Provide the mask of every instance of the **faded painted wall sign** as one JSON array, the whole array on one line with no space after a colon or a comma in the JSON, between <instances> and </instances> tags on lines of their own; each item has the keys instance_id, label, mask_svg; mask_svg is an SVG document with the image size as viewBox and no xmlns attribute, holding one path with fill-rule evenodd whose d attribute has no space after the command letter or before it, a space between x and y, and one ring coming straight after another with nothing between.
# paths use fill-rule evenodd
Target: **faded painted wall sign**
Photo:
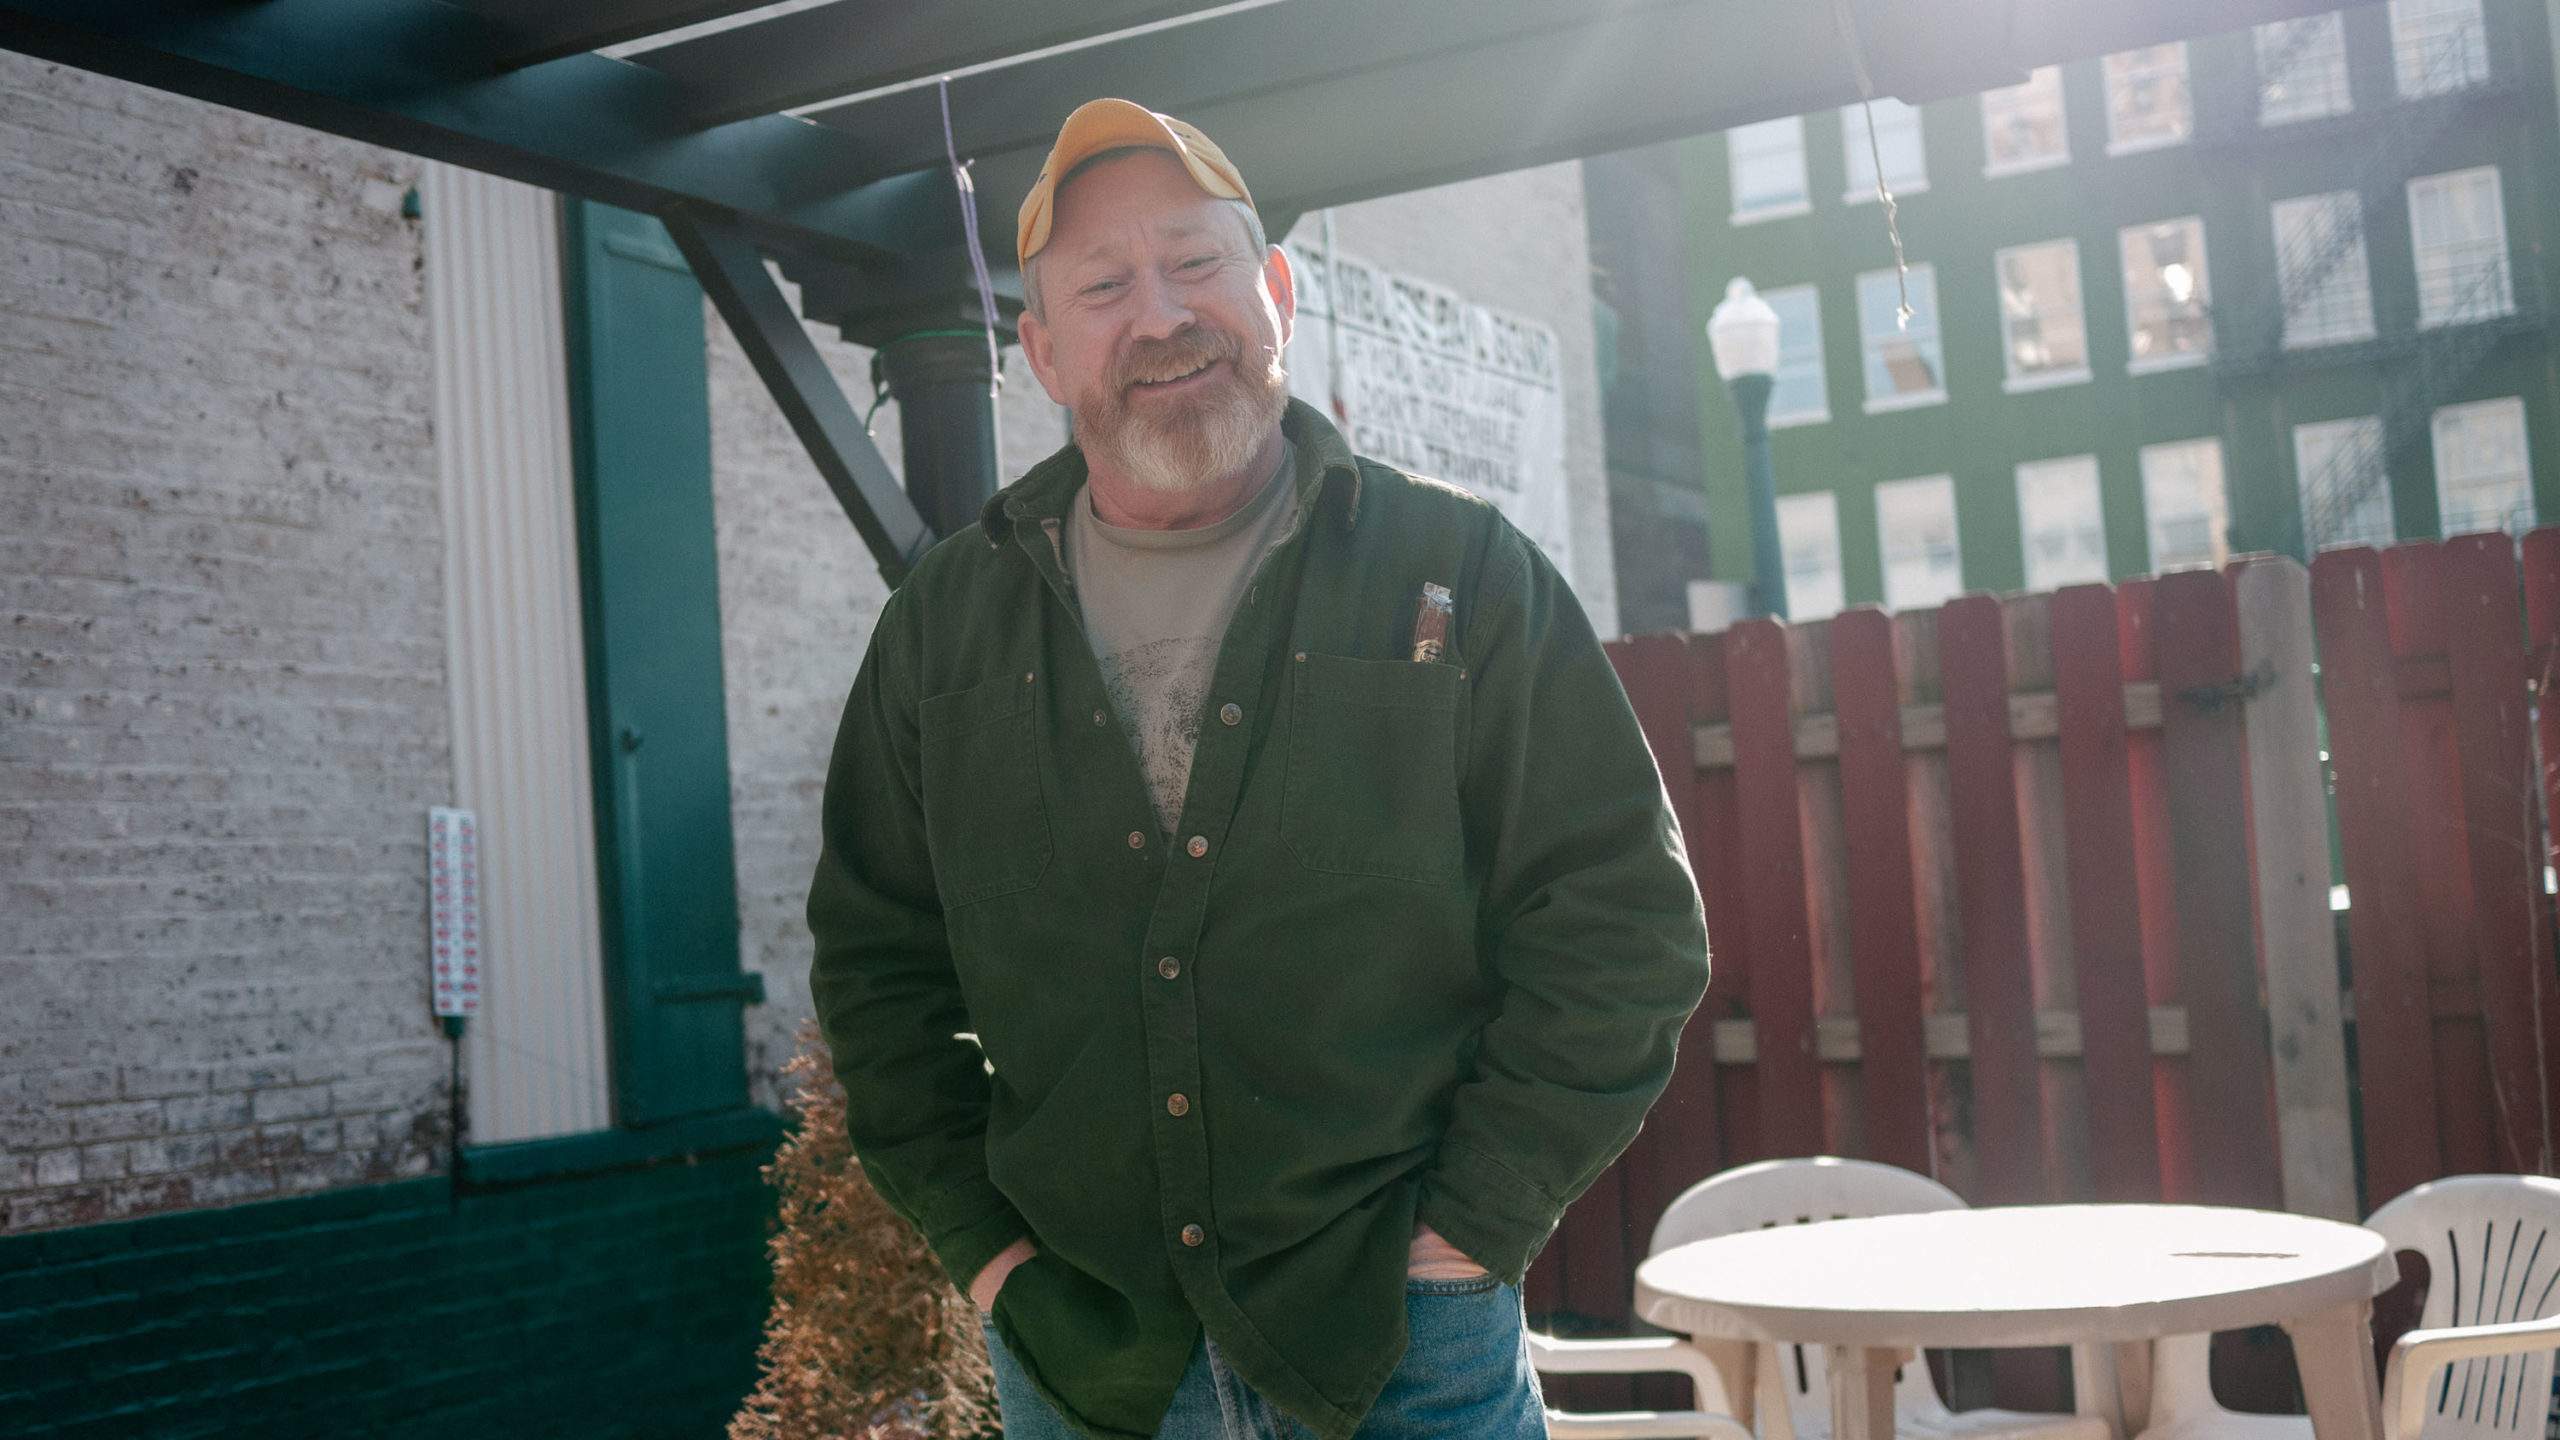
<instances>
[{"instance_id":1,"label":"faded painted wall sign","mask_svg":"<svg viewBox=\"0 0 2560 1440\"><path fill-rule=\"evenodd\" d=\"M1428 281L1384 271L1343 252L1328 259L1320 246L1292 244L1286 247L1298 283L1298 319L1288 359L1291 392L1333 415L1359 453L1466 489L1489 500L1538 545L1570 582L1573 575L1558 334L1552 328L1489 309Z\"/></svg>"}]
</instances>

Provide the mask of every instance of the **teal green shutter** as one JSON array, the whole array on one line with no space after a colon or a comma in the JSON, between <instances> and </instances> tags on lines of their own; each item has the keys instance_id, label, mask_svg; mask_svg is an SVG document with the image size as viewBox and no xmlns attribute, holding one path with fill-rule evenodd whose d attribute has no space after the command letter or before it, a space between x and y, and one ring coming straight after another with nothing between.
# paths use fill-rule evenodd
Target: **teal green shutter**
<instances>
[{"instance_id":1,"label":"teal green shutter","mask_svg":"<svg viewBox=\"0 0 2560 1440\"><path fill-rule=\"evenodd\" d=\"M599 868L619 1123L640 1127L747 1103L741 1005L761 988L740 973L723 688L702 293L661 224L640 214L564 199L567 313Z\"/></svg>"}]
</instances>

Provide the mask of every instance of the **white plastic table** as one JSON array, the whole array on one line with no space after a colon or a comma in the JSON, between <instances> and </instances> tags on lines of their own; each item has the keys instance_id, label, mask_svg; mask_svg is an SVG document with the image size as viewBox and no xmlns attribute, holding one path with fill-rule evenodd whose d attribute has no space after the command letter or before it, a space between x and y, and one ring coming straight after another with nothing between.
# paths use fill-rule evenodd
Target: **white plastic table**
<instances>
[{"instance_id":1,"label":"white plastic table","mask_svg":"<svg viewBox=\"0 0 2560 1440\"><path fill-rule=\"evenodd\" d=\"M1675 1247L1646 1260L1636 1274L1636 1312L1655 1325L1701 1338L1825 1346L1836 1440L1892 1440L1894 1368L1915 1348L2074 1346L2079 1406L2123 1434L2113 1346L2163 1337L2280 1322L2291 1336L2317 1440L2383 1440L2369 1326L2371 1300L2398 1280L2383 1237L2360 1227L2296 1215L2220 1207L2157 1205L2052 1205L1973 1209L1840 1220L1743 1232Z\"/></svg>"}]
</instances>

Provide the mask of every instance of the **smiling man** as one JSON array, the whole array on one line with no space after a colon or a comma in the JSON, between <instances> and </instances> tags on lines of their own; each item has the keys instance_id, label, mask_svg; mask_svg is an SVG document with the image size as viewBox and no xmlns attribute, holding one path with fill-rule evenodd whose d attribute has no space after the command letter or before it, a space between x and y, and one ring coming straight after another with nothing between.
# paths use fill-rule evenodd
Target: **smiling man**
<instances>
[{"instance_id":1,"label":"smiling man","mask_svg":"<svg viewBox=\"0 0 2560 1440\"><path fill-rule=\"evenodd\" d=\"M1021 213L1025 353L1076 439L992 500L976 525L934 548L885 607L845 711L826 786L822 853L809 901L814 991L864 1169L984 1311L1008 1438L1519 1437L1545 1433L1516 1286L1564 1208L1634 1136L1707 979L1706 935L1675 820L1625 697L1562 577L1495 510L1461 491L1356 457L1326 419L1285 392L1295 286L1234 165L1193 127L1122 100L1096 100L1070 115Z\"/></svg>"}]
</instances>

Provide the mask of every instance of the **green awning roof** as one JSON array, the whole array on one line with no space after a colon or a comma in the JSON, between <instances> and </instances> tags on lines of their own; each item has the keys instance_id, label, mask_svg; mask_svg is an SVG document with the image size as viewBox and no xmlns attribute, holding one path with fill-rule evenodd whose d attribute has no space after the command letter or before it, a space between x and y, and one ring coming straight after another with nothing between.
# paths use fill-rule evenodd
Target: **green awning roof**
<instances>
[{"instance_id":1,"label":"green awning roof","mask_svg":"<svg viewBox=\"0 0 2560 1440\"><path fill-rule=\"evenodd\" d=\"M1876 92L1917 101L2010 83L2035 66L2334 8L2334 0L1379 0L1189 0L974 0L974 4L843 0L801 8L703 0L0 0L0 46L647 212L692 204L735 215L766 248L855 261L949 251L955 226L934 77L947 74L958 149L974 159L992 259L1009 264L1012 214L1059 120L1082 99L1116 94L1185 116L1217 139L1247 174L1276 232L1302 211L1809 110L1857 98L1848 33L1855 30ZM747 23L614 58L599 51L726 16Z\"/></svg>"}]
</instances>

